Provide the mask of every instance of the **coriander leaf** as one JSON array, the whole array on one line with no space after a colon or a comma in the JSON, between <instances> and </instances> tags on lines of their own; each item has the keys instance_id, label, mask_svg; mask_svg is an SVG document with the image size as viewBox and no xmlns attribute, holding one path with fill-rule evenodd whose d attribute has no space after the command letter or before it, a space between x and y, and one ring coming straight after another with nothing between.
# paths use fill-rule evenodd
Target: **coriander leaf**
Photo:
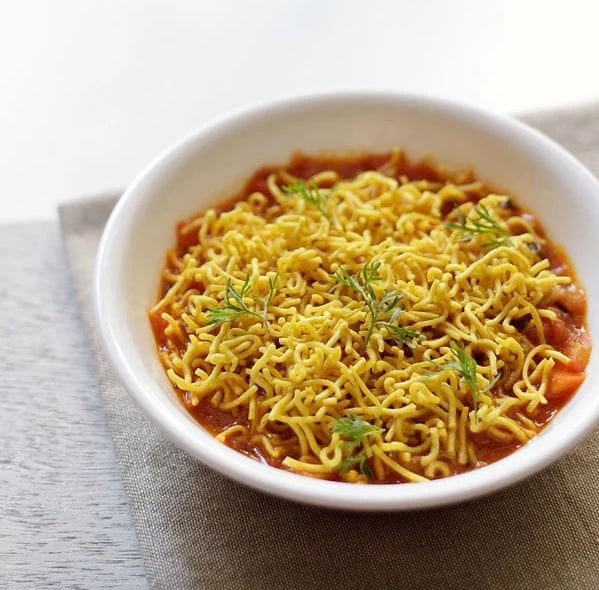
<instances>
[{"instance_id":1,"label":"coriander leaf","mask_svg":"<svg viewBox=\"0 0 599 590\"><path fill-rule=\"evenodd\" d=\"M373 478L372 472L367 462L366 456L362 454L358 454L360 455L344 458L339 465L339 474L343 475L352 468L356 465L358 465L360 471L363 475L369 479Z\"/></svg>"},{"instance_id":2,"label":"coriander leaf","mask_svg":"<svg viewBox=\"0 0 599 590\"><path fill-rule=\"evenodd\" d=\"M391 337L396 343L405 345L411 348L415 348L416 346L415 340L424 338L424 336L407 327L400 326L386 322L379 322L376 324L386 327Z\"/></svg>"},{"instance_id":3,"label":"coriander leaf","mask_svg":"<svg viewBox=\"0 0 599 590\"><path fill-rule=\"evenodd\" d=\"M355 450L362 445L364 440L367 436L383 432L382 428L373 425L363 420L354 414L350 414L347 416L339 419L332 427L332 432L337 433L345 439L342 443L342 448L343 458L338 465L339 473L342 475L357 464L361 473L370 479L372 477L372 473L368 465L366 456L362 453L354 454Z\"/></svg>"},{"instance_id":4,"label":"coriander leaf","mask_svg":"<svg viewBox=\"0 0 599 590\"><path fill-rule=\"evenodd\" d=\"M469 354L466 350L463 344L458 344L451 341L450 348L455 358L447 363L445 367L456 371L467 385L472 396L474 409L476 411L478 407L479 396L488 391L499 381L501 374L496 375L483 390L480 391L477 380L477 363ZM477 421L477 414L475 414L475 420Z\"/></svg>"},{"instance_id":5,"label":"coriander leaf","mask_svg":"<svg viewBox=\"0 0 599 590\"><path fill-rule=\"evenodd\" d=\"M210 325L215 325L236 319L245 314L261 317L258 313L249 309L243 299L250 287L250 277L247 273L244 283L239 290L235 289L230 278L227 280L224 297L224 306L207 310L207 323Z\"/></svg>"},{"instance_id":6,"label":"coriander leaf","mask_svg":"<svg viewBox=\"0 0 599 590\"><path fill-rule=\"evenodd\" d=\"M310 188L303 179L292 184L283 187L283 191L289 196L297 195L298 196L307 203L315 207L326 217L327 216L325 209L327 199L320 191L318 185L314 182L312 182Z\"/></svg>"},{"instance_id":7,"label":"coriander leaf","mask_svg":"<svg viewBox=\"0 0 599 590\"><path fill-rule=\"evenodd\" d=\"M366 343L368 344L376 326L383 326L387 328L390 337L398 344L403 344L415 348L414 340L424 337L407 327L401 327L394 324L403 312L400 302L400 295L393 291L386 291L379 300L376 295L373 284L381 279L379 272L382 262L367 261L358 273L351 275L342 266L331 276L337 284L347 287L358 293L365 304L370 321L368 327L366 338Z\"/></svg>"},{"instance_id":8,"label":"coriander leaf","mask_svg":"<svg viewBox=\"0 0 599 590\"><path fill-rule=\"evenodd\" d=\"M476 369L477 367L476 361L470 356L462 344L457 344L454 342L450 342L450 348L456 360L454 360L447 362L447 367L455 370L466 383L469 387L473 396L476 405L477 398L478 394L477 377Z\"/></svg>"},{"instance_id":9,"label":"coriander leaf","mask_svg":"<svg viewBox=\"0 0 599 590\"><path fill-rule=\"evenodd\" d=\"M382 429L363 420L355 414L349 414L348 416L338 419L332 428L332 433L337 433L346 438L349 442L356 443L360 443L364 437L369 435L382 432Z\"/></svg>"},{"instance_id":10,"label":"coriander leaf","mask_svg":"<svg viewBox=\"0 0 599 590\"><path fill-rule=\"evenodd\" d=\"M364 285L369 285L373 282L381 280L381 277L378 271L382 265L381 261L376 262L370 261L366 262L362 269L361 273L363 278Z\"/></svg>"},{"instance_id":11,"label":"coriander leaf","mask_svg":"<svg viewBox=\"0 0 599 590\"><path fill-rule=\"evenodd\" d=\"M269 277L268 282L269 287L269 291L267 295L264 299L263 321L266 327L267 321L268 308L271 303L272 299L274 295L279 276L278 277L278 273L275 273L274 277Z\"/></svg>"},{"instance_id":12,"label":"coriander leaf","mask_svg":"<svg viewBox=\"0 0 599 590\"><path fill-rule=\"evenodd\" d=\"M481 245L481 248L492 248L500 246L514 246L513 242L510 238L510 234L501 226L497 220L493 218L487 207L483 203L479 203L472 210L468 217L464 216L461 210L457 209L456 213L458 220L457 222L449 221L444 222L445 227L463 233L464 235L461 241L467 242L472 240L475 235L483 235L488 236L489 240Z\"/></svg>"},{"instance_id":13,"label":"coriander leaf","mask_svg":"<svg viewBox=\"0 0 599 590\"><path fill-rule=\"evenodd\" d=\"M239 290L233 287L231 279L227 280L224 297L224 305L220 307L207 309L207 325L219 325L226 322L235 320L245 315L253 316L261 319L266 329L268 327L267 320L268 307L272 300L278 279L278 275L269 278L268 282L269 286L269 291L267 295L264 299L264 306L262 314L250 309L244 301L244 298L250 287L250 275L247 273L244 282Z\"/></svg>"}]
</instances>

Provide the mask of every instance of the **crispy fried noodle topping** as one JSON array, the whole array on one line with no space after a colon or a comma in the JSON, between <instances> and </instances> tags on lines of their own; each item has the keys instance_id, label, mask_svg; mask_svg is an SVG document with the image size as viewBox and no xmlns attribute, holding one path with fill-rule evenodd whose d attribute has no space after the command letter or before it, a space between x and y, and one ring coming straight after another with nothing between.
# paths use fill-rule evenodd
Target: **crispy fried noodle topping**
<instances>
[{"instance_id":1,"label":"crispy fried noodle topping","mask_svg":"<svg viewBox=\"0 0 599 590\"><path fill-rule=\"evenodd\" d=\"M169 253L163 296L150 313L163 321L164 340L159 352L170 380L191 407L201 405L219 416L217 439L277 466L312 476L353 481L418 481L450 475L479 464L484 443L521 445L539 432L533 416L546 401L552 367L569 363L567 355L545 342L543 323L556 317L553 309L540 305L556 286L569 284L572 278L556 275L538 251L543 241L526 217L515 214L506 196L482 192L481 183L458 184L399 178L371 170L341 181L334 172L322 172L303 182L284 173L269 176L267 194L256 192L223 213L211 208L187 224L180 233L198 238L185 254Z\"/></svg>"}]
</instances>

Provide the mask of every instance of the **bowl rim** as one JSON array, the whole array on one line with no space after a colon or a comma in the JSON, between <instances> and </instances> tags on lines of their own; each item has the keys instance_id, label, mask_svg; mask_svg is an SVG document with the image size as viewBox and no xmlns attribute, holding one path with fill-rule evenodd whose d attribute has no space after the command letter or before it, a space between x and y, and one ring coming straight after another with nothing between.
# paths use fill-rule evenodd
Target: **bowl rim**
<instances>
[{"instance_id":1,"label":"bowl rim","mask_svg":"<svg viewBox=\"0 0 599 590\"><path fill-rule=\"evenodd\" d=\"M137 405L170 440L206 465L232 479L264 492L303 503L341 509L384 511L414 510L448 505L486 495L512 485L538 472L565 454L592 432L599 422L599 399L581 418L579 428L564 439L548 436L536 437L506 458L486 466L447 478L414 484L377 484L365 486L317 479L267 466L241 454L216 440L196 423L197 437L188 436L176 419L146 395L144 386L131 369L126 352L115 337L111 322L115 320L107 306L106 293L111 258L117 255L114 245L124 219L142 193L139 189L145 179L199 140L209 143L213 137L246 123L258 121L262 117L319 106L360 103L380 104L384 103L445 111L450 117L476 117L480 124L510 135L515 134L549 152L571 167L593 185L599 196L599 182L579 161L561 146L541 132L510 116L445 99L393 91L352 90L304 94L257 103L214 118L199 128L187 134L160 153L141 170L117 202L104 228L96 256L93 289L93 308L102 348L118 378ZM517 454L520 460L509 462Z\"/></svg>"}]
</instances>

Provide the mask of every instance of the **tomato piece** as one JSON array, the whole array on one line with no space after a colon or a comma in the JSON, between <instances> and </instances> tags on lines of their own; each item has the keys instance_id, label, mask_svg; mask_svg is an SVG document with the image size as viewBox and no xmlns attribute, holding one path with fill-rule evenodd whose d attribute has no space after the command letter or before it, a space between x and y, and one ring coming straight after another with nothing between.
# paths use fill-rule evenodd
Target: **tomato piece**
<instances>
[{"instance_id":1,"label":"tomato piece","mask_svg":"<svg viewBox=\"0 0 599 590\"><path fill-rule=\"evenodd\" d=\"M564 310L576 318L584 318L587 304L586 300L586 296L583 290L579 288L574 284L556 285L549 296L548 303L560 306Z\"/></svg>"},{"instance_id":2,"label":"tomato piece","mask_svg":"<svg viewBox=\"0 0 599 590\"><path fill-rule=\"evenodd\" d=\"M158 340L164 338L164 331L168 326L168 322L162 318L160 312L150 311L148 315L149 315L150 322L155 336Z\"/></svg>"},{"instance_id":3,"label":"tomato piece","mask_svg":"<svg viewBox=\"0 0 599 590\"><path fill-rule=\"evenodd\" d=\"M566 370L554 369L551 374L549 388L546 397L549 398L558 398L573 394L582 383L585 377L584 373L578 372L571 372Z\"/></svg>"},{"instance_id":4,"label":"tomato piece","mask_svg":"<svg viewBox=\"0 0 599 590\"><path fill-rule=\"evenodd\" d=\"M561 346L567 341L569 334L568 324L560 317L561 313L558 312L556 318L552 320L545 318L542 321L545 338L546 342L554 346Z\"/></svg>"},{"instance_id":5,"label":"tomato piece","mask_svg":"<svg viewBox=\"0 0 599 590\"><path fill-rule=\"evenodd\" d=\"M567 342L564 347L563 352L569 357L570 361L568 365L568 369L573 372L583 372L589 362L591 351L591 343L589 334L583 329L572 329Z\"/></svg>"}]
</instances>

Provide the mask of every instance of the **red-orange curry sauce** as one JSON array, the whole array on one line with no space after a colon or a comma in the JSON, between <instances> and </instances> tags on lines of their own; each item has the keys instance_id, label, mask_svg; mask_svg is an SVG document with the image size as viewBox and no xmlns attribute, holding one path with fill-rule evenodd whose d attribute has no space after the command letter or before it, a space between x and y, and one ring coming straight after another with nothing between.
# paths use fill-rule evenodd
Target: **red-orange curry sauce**
<instances>
[{"instance_id":1,"label":"red-orange curry sauce","mask_svg":"<svg viewBox=\"0 0 599 590\"><path fill-rule=\"evenodd\" d=\"M542 306L554 311L557 317L554 321L543 320L545 342L566 355L571 361L566 365L557 362L552 371L549 388L546 394L547 404L540 406L534 415L527 414L540 431L575 393L584 380L591 351L591 341L585 327L587 302L585 293L577 284L575 274L567 255L563 249L547 240L543 229L534 215L521 209L510 199L507 205L513 215L523 216L532 223L537 234L546 239L538 253L540 258L547 258L554 274L571 276L573 282L569 285L556 287L552 296ZM257 170L238 193L214 206L217 212L228 211L255 191L268 196L267 177L283 170L293 176L306 180L323 171L335 171L341 180L351 179L363 171L381 170L388 174L386 167L393 155L389 152L346 157L324 157L295 154L286 166L265 166ZM422 180L463 184L476 180L474 173L468 170L459 172L447 170L426 159L412 164L404 154L394 164L394 175L397 179ZM192 406L189 394L175 387L178 397L194 419L215 435L235 424L248 425L248 421L213 406L208 395L196 406ZM507 443L495 439L484 433L476 434L469 433L469 437L476 447L478 461L477 465L453 466L456 474L494 462L512 453L522 445L517 440ZM238 436L226 441L232 448L253 458L279 468L284 457L275 459L259 447ZM149 317L158 348L162 350L178 349L182 356L187 343L165 337L164 330L167 324L158 313L149 312ZM191 220L182 220L177 226L176 254L181 256L199 243L195 232L184 234L180 231ZM269 434L277 444L286 442L292 447L300 448L294 442L295 434L288 426L272 424ZM533 345L540 344L538 336L525 320L521 329ZM375 483L399 483L403 481L397 473L389 473L389 478ZM476 202L486 194L499 192L486 185L484 194L470 199ZM163 296L168 289L167 281L162 281L158 297ZM448 215L453 207L450 203L442 213ZM420 457L414 456L413 461L418 462ZM202 284L193 286L202 290Z\"/></svg>"}]
</instances>

